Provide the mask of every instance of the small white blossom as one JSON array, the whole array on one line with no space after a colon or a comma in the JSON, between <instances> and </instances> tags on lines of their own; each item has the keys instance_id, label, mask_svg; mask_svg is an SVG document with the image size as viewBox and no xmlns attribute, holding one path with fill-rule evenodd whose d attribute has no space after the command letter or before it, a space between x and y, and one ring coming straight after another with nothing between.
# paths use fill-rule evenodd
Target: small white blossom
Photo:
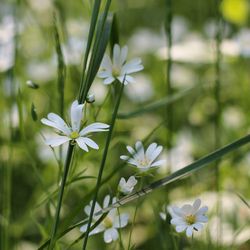
<instances>
[{"instance_id":1,"label":"small white blossom","mask_svg":"<svg viewBox=\"0 0 250 250\"><path fill-rule=\"evenodd\" d=\"M83 110L84 104L79 104L77 100L72 103L70 115L71 115L71 126L66 123L61 117L54 113L48 113L48 119L45 118L41 119L41 122L46 125L54 128L60 131L60 135L46 140L46 144L52 146L50 147L55 147L69 141L76 142L81 149L88 152L88 146L94 149L99 149L98 145L91 139L87 135L93 132L108 131L109 125L102 123L93 123L84 128L81 129L81 123L83 116Z\"/></svg>"},{"instance_id":2,"label":"small white blossom","mask_svg":"<svg viewBox=\"0 0 250 250\"><path fill-rule=\"evenodd\" d=\"M106 243L110 243L113 241L117 240L119 236L118 231L117 229L125 227L128 223L129 215L124 213L118 215L117 209L112 209L101 223L94 229L90 232L90 236L99 233L104 232L103 238ZM110 197L108 194L104 199L103 204L103 208L109 207L108 206L110 201ZM92 200L89 205L87 205L84 209L85 213L89 216L91 210ZM96 202L94 210L94 214L102 210L102 209L98 202ZM87 223L80 228L81 233L82 232L86 232L87 228ZM101 216L102 215L98 216L93 216L93 221L91 227ZM112 203L116 203L116 198L113 198Z\"/></svg>"},{"instance_id":3,"label":"small white blossom","mask_svg":"<svg viewBox=\"0 0 250 250\"><path fill-rule=\"evenodd\" d=\"M128 194L132 192L134 188L137 183L138 182L134 176L130 176L127 181L127 183L124 177L123 179L123 176L120 180L118 189L119 189L120 192L124 194Z\"/></svg>"},{"instance_id":4,"label":"small white blossom","mask_svg":"<svg viewBox=\"0 0 250 250\"><path fill-rule=\"evenodd\" d=\"M109 56L105 54L101 65L101 69L98 75L100 78L104 78L104 84L110 84L116 80L114 79L118 79L122 84L124 82L125 86L126 84L135 82L134 78L129 74L134 73L142 70L143 69L143 65L141 63L141 59L139 58L135 58L127 62L126 61L128 50L127 45L122 48L117 44L115 44L113 50L113 60L111 60Z\"/></svg>"},{"instance_id":5,"label":"small white blossom","mask_svg":"<svg viewBox=\"0 0 250 250\"><path fill-rule=\"evenodd\" d=\"M145 172L151 169L159 166L164 163L164 160L161 160L155 161L156 159L160 154L163 148L162 146L157 146L157 144L155 143L150 144L145 153L143 145L141 141L137 141L135 145L135 149L134 150L131 146L127 146L127 149L131 156L128 156L124 155L120 156L120 159L124 160L133 165L137 167L141 172Z\"/></svg>"},{"instance_id":6,"label":"small white blossom","mask_svg":"<svg viewBox=\"0 0 250 250\"><path fill-rule=\"evenodd\" d=\"M200 208L201 203L201 199L196 199L193 204L194 205L186 204L184 205L180 208L176 206L171 207L170 215L172 216L171 223L172 224L176 226L176 230L177 232L181 232L186 231L186 235L190 238L193 234L193 230L198 231L199 231L203 228L203 224L201 223L205 223L209 220L205 214L208 210L208 206L204 206Z\"/></svg>"}]
</instances>

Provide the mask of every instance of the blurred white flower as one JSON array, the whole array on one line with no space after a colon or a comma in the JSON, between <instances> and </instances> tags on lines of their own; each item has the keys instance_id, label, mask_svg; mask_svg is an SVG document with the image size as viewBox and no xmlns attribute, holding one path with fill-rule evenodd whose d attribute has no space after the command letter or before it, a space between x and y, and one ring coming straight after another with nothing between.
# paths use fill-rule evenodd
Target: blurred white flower
<instances>
[{"instance_id":1,"label":"blurred white flower","mask_svg":"<svg viewBox=\"0 0 250 250\"><path fill-rule=\"evenodd\" d=\"M86 40L83 38L71 37L67 42L67 43L62 46L62 49L66 64L69 65L78 65L81 61L83 54L83 52L86 46Z\"/></svg>"},{"instance_id":2,"label":"blurred white flower","mask_svg":"<svg viewBox=\"0 0 250 250\"><path fill-rule=\"evenodd\" d=\"M78 104L77 100L72 103L70 115L71 115L71 126L68 125L61 117L54 113L48 113L48 119L45 118L41 119L41 122L46 125L55 128L60 131L60 135L56 137L52 138L46 140L46 144L52 146L50 147L55 147L69 141L76 142L81 149L88 152L88 146L95 149L99 148L97 144L93 140L86 136L90 133L96 132L107 131L109 127L109 125L102 123L93 123L84 128L81 129L81 123L83 116L83 110L84 104Z\"/></svg>"},{"instance_id":3,"label":"blurred white flower","mask_svg":"<svg viewBox=\"0 0 250 250\"><path fill-rule=\"evenodd\" d=\"M204 214L208 211L208 207L206 206L200 208L201 203L201 199L196 199L193 204L194 205L186 204L184 205L180 208L176 206L174 206L170 207L170 213L172 217L171 221L171 225L172 224L176 226L176 230L177 232L181 232L186 231L186 235L190 238L193 234L193 230L198 231L200 231L203 227L203 223L206 223L208 220L207 216Z\"/></svg>"},{"instance_id":4,"label":"blurred white flower","mask_svg":"<svg viewBox=\"0 0 250 250\"><path fill-rule=\"evenodd\" d=\"M152 84L148 77L143 74L138 74L136 78L137 78L137 83L135 84L130 84L126 87L125 92L125 93L128 97L130 99L133 101L138 103L147 101L148 100L153 96L154 92L153 87L152 89Z\"/></svg>"},{"instance_id":5,"label":"blurred white flower","mask_svg":"<svg viewBox=\"0 0 250 250\"><path fill-rule=\"evenodd\" d=\"M244 56L245 57L250 57L250 29L242 29L239 33L236 38L237 43L239 47L240 55Z\"/></svg>"},{"instance_id":6,"label":"blurred white flower","mask_svg":"<svg viewBox=\"0 0 250 250\"><path fill-rule=\"evenodd\" d=\"M101 223L94 229L90 232L90 236L101 232L104 232L104 240L106 243L110 243L113 241L117 240L119 236L118 231L117 229L125 227L128 223L129 215L124 213L122 214L118 214L117 209L112 209ZM108 206L110 201L110 197L108 194L104 199L103 204L103 208L109 207ZM89 205L85 206L84 210L85 212L88 216L90 215L91 207L93 201L91 201ZM94 214L102 210L102 209L98 202L96 202L94 210ZM87 223L80 228L81 233L82 232L86 232L87 228ZM99 216L93 216L93 220L92 225L101 217L101 215ZM116 198L113 198L112 203L116 203Z\"/></svg>"},{"instance_id":7,"label":"blurred white flower","mask_svg":"<svg viewBox=\"0 0 250 250\"><path fill-rule=\"evenodd\" d=\"M102 62L100 72L98 73L98 77L103 78L105 79L103 84L110 84L116 80L114 79L118 79L122 84L124 82L125 86L126 84L135 82L134 78L129 74L134 73L142 70L143 69L143 65L141 64L141 60L140 58L136 58L126 62L126 60L128 52L128 48L129 47L125 46L122 48L117 44L115 44L113 50L113 58L112 62L109 56L105 54Z\"/></svg>"},{"instance_id":8,"label":"blurred white flower","mask_svg":"<svg viewBox=\"0 0 250 250\"><path fill-rule=\"evenodd\" d=\"M120 180L118 188L120 192L124 194L128 194L132 192L134 188L137 183L138 182L134 176L130 176L127 181L127 183L124 177L123 179L123 176Z\"/></svg>"},{"instance_id":9,"label":"blurred white flower","mask_svg":"<svg viewBox=\"0 0 250 250\"><path fill-rule=\"evenodd\" d=\"M156 159L160 154L163 148L162 146L157 146L157 144L155 143L150 144L145 153L143 145L141 141L137 141L135 145L135 151L131 146L127 146L127 149L131 156L128 156L124 155L120 156L120 159L124 160L133 165L137 167L140 172L145 172L151 169L159 166L164 163L164 160L161 160L155 161Z\"/></svg>"},{"instance_id":10,"label":"blurred white flower","mask_svg":"<svg viewBox=\"0 0 250 250\"><path fill-rule=\"evenodd\" d=\"M212 63L214 62L216 57L214 48L213 43L212 41L207 41L200 36L199 34L195 33L190 33L183 41L179 43L173 44L171 51L171 55L173 60L178 62L189 63L201 64L204 63ZM167 55L167 47L164 47L159 50L158 49L157 55L159 58L164 60L168 59Z\"/></svg>"},{"instance_id":11,"label":"blurred white flower","mask_svg":"<svg viewBox=\"0 0 250 250\"><path fill-rule=\"evenodd\" d=\"M15 25L13 17L10 15L4 16L0 24L0 72L3 72L9 69L14 65L15 49L15 44L14 40L15 32Z\"/></svg>"}]
</instances>

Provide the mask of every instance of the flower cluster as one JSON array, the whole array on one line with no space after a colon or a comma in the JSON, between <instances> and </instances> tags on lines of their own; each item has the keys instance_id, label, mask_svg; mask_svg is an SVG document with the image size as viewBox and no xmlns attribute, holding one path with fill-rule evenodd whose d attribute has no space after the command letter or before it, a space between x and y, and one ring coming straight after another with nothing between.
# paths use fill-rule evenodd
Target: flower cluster
<instances>
[{"instance_id":1,"label":"flower cluster","mask_svg":"<svg viewBox=\"0 0 250 250\"><path fill-rule=\"evenodd\" d=\"M83 150L88 152L89 148L98 149L99 147L90 137L91 133L107 131L110 126L104 123L96 122L84 127L81 125L84 118L83 111L85 105L80 103L77 100L72 103L70 111L70 123L68 123L58 115L54 113L49 113L47 118L40 119L42 123L57 130L57 136L46 139L46 144L52 147L55 147L67 142L78 145ZM113 56L112 61L109 56L105 55L102 62L100 71L98 76L104 79L104 84L110 84L117 80L125 85L132 83L136 80L130 74L140 71L143 67L139 58L134 59L130 61L126 61L128 50L126 46L122 48L116 44L113 50ZM181 207L171 206L166 208L172 217L171 222L176 228L177 232L185 232L188 237L192 236L194 230L199 231L208 220L205 214L208 210L207 206L201 207L201 199L196 199L192 205L186 204ZM161 166L165 160L158 159L163 149L164 148L153 141L146 149L141 141L137 141L134 148L128 145L126 148L130 155L121 155L120 159L132 165L137 171L138 175L145 175ZM119 236L118 229L123 228L128 225L129 215L125 213L122 214L118 213L117 208L112 208L100 224L93 229L89 234L92 235L103 232L104 241L107 243L117 240ZM135 176L133 175L126 180L123 176L118 183L118 194L129 195L134 189L138 182ZM92 225L100 219L101 215L101 211L117 201L116 196L112 200L108 194L104 199L102 208L97 201L94 210ZM85 206L84 210L87 216L89 216L93 202L92 200L89 205ZM95 99L94 95L89 95L86 101L88 103L93 103ZM80 228L80 232L86 232L87 228L87 223ZM160 213L161 218L166 220L166 213Z\"/></svg>"},{"instance_id":2,"label":"flower cluster","mask_svg":"<svg viewBox=\"0 0 250 250\"><path fill-rule=\"evenodd\" d=\"M100 224L94 229L90 232L90 236L99 233L104 232L103 238L106 243L110 243L113 241L117 240L119 235L118 233L118 229L120 228L124 228L128 223L129 215L125 213L121 214L118 214L117 208L113 208L108 214ZM94 215L92 225L101 217L99 216L95 216L96 213L101 211L102 209L98 202L96 202L94 210ZM111 199L109 195L106 195L104 199L103 204L103 208L107 208L109 204ZM90 213L92 204L92 200L89 205L87 205L84 209L85 212L89 217ZM81 233L82 232L86 232L87 228L87 223L80 228ZM116 198L112 198L112 204L116 202Z\"/></svg>"}]
</instances>

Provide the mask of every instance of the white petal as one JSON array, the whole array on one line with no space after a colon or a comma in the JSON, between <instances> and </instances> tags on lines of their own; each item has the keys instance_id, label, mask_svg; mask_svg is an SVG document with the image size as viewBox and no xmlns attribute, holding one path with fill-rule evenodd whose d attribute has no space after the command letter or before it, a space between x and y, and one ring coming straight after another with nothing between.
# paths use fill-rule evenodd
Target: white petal
<instances>
[{"instance_id":1,"label":"white petal","mask_svg":"<svg viewBox=\"0 0 250 250\"><path fill-rule=\"evenodd\" d=\"M113 76L109 76L111 77L106 78L103 83L106 84L110 84L115 81L115 78Z\"/></svg>"},{"instance_id":2,"label":"white petal","mask_svg":"<svg viewBox=\"0 0 250 250\"><path fill-rule=\"evenodd\" d=\"M149 145L147 149L145 155L146 153L146 157L150 159L150 158L152 154L155 150L157 146L157 144L155 143L153 143Z\"/></svg>"},{"instance_id":3,"label":"white petal","mask_svg":"<svg viewBox=\"0 0 250 250\"><path fill-rule=\"evenodd\" d=\"M58 115L54 113L49 113L48 115L48 119L53 122L57 124L61 129L61 131L65 133L65 134L69 134L71 131L71 130L62 118Z\"/></svg>"},{"instance_id":4,"label":"white petal","mask_svg":"<svg viewBox=\"0 0 250 250\"><path fill-rule=\"evenodd\" d=\"M134 149L130 146L128 146L126 147L130 154L133 155L136 153Z\"/></svg>"},{"instance_id":5,"label":"white petal","mask_svg":"<svg viewBox=\"0 0 250 250\"><path fill-rule=\"evenodd\" d=\"M106 195L103 202L103 208L109 207L108 206L110 202L110 195Z\"/></svg>"},{"instance_id":6,"label":"white petal","mask_svg":"<svg viewBox=\"0 0 250 250\"><path fill-rule=\"evenodd\" d=\"M125 46L121 49L120 61L120 65L124 65L123 64L126 60L128 52L128 48L129 47Z\"/></svg>"},{"instance_id":7,"label":"white petal","mask_svg":"<svg viewBox=\"0 0 250 250\"><path fill-rule=\"evenodd\" d=\"M183 215L183 212L180 208L176 206L173 206L171 207L174 214L180 217L184 216Z\"/></svg>"},{"instance_id":8,"label":"white petal","mask_svg":"<svg viewBox=\"0 0 250 250\"><path fill-rule=\"evenodd\" d=\"M85 151L88 152L89 151L84 139L82 138L84 137L80 137L76 139L76 141L79 147Z\"/></svg>"},{"instance_id":9,"label":"white petal","mask_svg":"<svg viewBox=\"0 0 250 250\"><path fill-rule=\"evenodd\" d=\"M144 68L142 64L141 65L141 60L140 58L136 58L131 60L122 67L122 74L127 74L134 73L140 71Z\"/></svg>"},{"instance_id":10,"label":"white petal","mask_svg":"<svg viewBox=\"0 0 250 250\"><path fill-rule=\"evenodd\" d=\"M179 225L177 226L176 227L176 231L178 232L182 232L188 227L185 225Z\"/></svg>"},{"instance_id":11,"label":"white petal","mask_svg":"<svg viewBox=\"0 0 250 250\"><path fill-rule=\"evenodd\" d=\"M102 61L101 66L101 68L107 69L106 70L111 72L112 70L112 64L111 60L109 56L105 54Z\"/></svg>"},{"instance_id":12,"label":"white petal","mask_svg":"<svg viewBox=\"0 0 250 250\"><path fill-rule=\"evenodd\" d=\"M182 206L181 209L185 214L191 214L193 207L191 205L187 204L186 204Z\"/></svg>"},{"instance_id":13,"label":"white petal","mask_svg":"<svg viewBox=\"0 0 250 250\"><path fill-rule=\"evenodd\" d=\"M103 78L107 78L112 77L112 72L108 71L103 71L98 73L98 77Z\"/></svg>"},{"instance_id":14,"label":"white petal","mask_svg":"<svg viewBox=\"0 0 250 250\"><path fill-rule=\"evenodd\" d=\"M166 213L160 212L160 214L159 214L162 219L165 220L166 220Z\"/></svg>"},{"instance_id":15,"label":"white petal","mask_svg":"<svg viewBox=\"0 0 250 250\"><path fill-rule=\"evenodd\" d=\"M151 163L151 167L154 167L159 166L165 163L165 160L160 160L158 161L157 161L152 164Z\"/></svg>"},{"instance_id":16,"label":"white petal","mask_svg":"<svg viewBox=\"0 0 250 250\"><path fill-rule=\"evenodd\" d=\"M199 223L195 223L194 225L193 223L193 227L197 230L199 231L203 228L203 224Z\"/></svg>"},{"instance_id":17,"label":"white petal","mask_svg":"<svg viewBox=\"0 0 250 250\"><path fill-rule=\"evenodd\" d=\"M67 126L63 126L62 124L57 123L53 121L51 121L45 118L44 118L40 120L42 121L41 122L46 125L54 128L57 129L62 132L66 135L69 135L71 133L70 128L66 125Z\"/></svg>"},{"instance_id":18,"label":"white petal","mask_svg":"<svg viewBox=\"0 0 250 250\"><path fill-rule=\"evenodd\" d=\"M128 185L131 186L135 186L137 183L138 182L134 176L130 176L127 182Z\"/></svg>"},{"instance_id":19,"label":"white petal","mask_svg":"<svg viewBox=\"0 0 250 250\"><path fill-rule=\"evenodd\" d=\"M201 204L201 200L200 199L196 199L193 204L193 209L192 213L195 213L199 208Z\"/></svg>"},{"instance_id":20,"label":"white petal","mask_svg":"<svg viewBox=\"0 0 250 250\"><path fill-rule=\"evenodd\" d=\"M126 181L124 177L122 177L119 182L119 186L124 187L126 185Z\"/></svg>"},{"instance_id":21,"label":"white petal","mask_svg":"<svg viewBox=\"0 0 250 250\"><path fill-rule=\"evenodd\" d=\"M201 215L205 214L208 210L208 207L206 206L202 207L196 212L196 215Z\"/></svg>"},{"instance_id":22,"label":"white petal","mask_svg":"<svg viewBox=\"0 0 250 250\"><path fill-rule=\"evenodd\" d=\"M114 65L119 67L120 65L120 51L121 53L120 48L121 47L117 44L115 44L113 50L113 65Z\"/></svg>"},{"instance_id":23,"label":"white petal","mask_svg":"<svg viewBox=\"0 0 250 250\"><path fill-rule=\"evenodd\" d=\"M139 152L139 155L143 155L144 157L144 149L143 145L141 141L137 141L135 145L135 147L137 151L138 154Z\"/></svg>"},{"instance_id":24,"label":"white petal","mask_svg":"<svg viewBox=\"0 0 250 250\"><path fill-rule=\"evenodd\" d=\"M86 145L94 149L99 149L99 147L92 139L85 137L80 137L76 139L77 142L80 147L81 147L79 144L79 140L81 145L83 143Z\"/></svg>"},{"instance_id":25,"label":"white petal","mask_svg":"<svg viewBox=\"0 0 250 250\"><path fill-rule=\"evenodd\" d=\"M71 106L71 123L73 131L79 131L80 129L81 122L83 114L83 108L84 104L81 104L79 105L77 100L73 102Z\"/></svg>"},{"instance_id":26,"label":"white petal","mask_svg":"<svg viewBox=\"0 0 250 250\"><path fill-rule=\"evenodd\" d=\"M186 225L186 222L181 218L175 218L171 219L170 223L171 221L171 224L176 225Z\"/></svg>"},{"instance_id":27,"label":"white petal","mask_svg":"<svg viewBox=\"0 0 250 250\"><path fill-rule=\"evenodd\" d=\"M162 146L158 146L151 154L150 158L148 158L152 161L154 161L160 154L163 149L163 147Z\"/></svg>"},{"instance_id":28,"label":"white petal","mask_svg":"<svg viewBox=\"0 0 250 250\"><path fill-rule=\"evenodd\" d=\"M122 84L123 82L125 86L126 85L129 83L135 83L135 80L132 76L128 75L124 76L126 75L122 75L118 77L118 79Z\"/></svg>"},{"instance_id":29,"label":"white petal","mask_svg":"<svg viewBox=\"0 0 250 250\"><path fill-rule=\"evenodd\" d=\"M60 145L71 140L69 137L63 136L56 136L58 137L49 138L51 139L46 139L45 143L48 145L52 146L50 147L55 147Z\"/></svg>"},{"instance_id":30,"label":"white petal","mask_svg":"<svg viewBox=\"0 0 250 250\"><path fill-rule=\"evenodd\" d=\"M128 160L129 158L129 156L123 155L122 156L121 154L120 159L124 160Z\"/></svg>"},{"instance_id":31,"label":"white petal","mask_svg":"<svg viewBox=\"0 0 250 250\"><path fill-rule=\"evenodd\" d=\"M125 227L128 223L129 215L127 214L121 214L120 216L116 216L115 221L114 219L114 224L113 224L115 228L121 228Z\"/></svg>"},{"instance_id":32,"label":"white petal","mask_svg":"<svg viewBox=\"0 0 250 250\"><path fill-rule=\"evenodd\" d=\"M84 128L80 131L80 135L83 136L90 133L94 132L98 132L107 131L109 127L109 125L103 123L95 122L97 123L93 123Z\"/></svg>"},{"instance_id":33,"label":"white petal","mask_svg":"<svg viewBox=\"0 0 250 250\"><path fill-rule=\"evenodd\" d=\"M118 231L114 228L109 228L111 229L107 229L104 233L104 241L107 243L109 243L118 239L119 235L118 236Z\"/></svg>"},{"instance_id":34,"label":"white petal","mask_svg":"<svg viewBox=\"0 0 250 250\"><path fill-rule=\"evenodd\" d=\"M193 226L188 226L186 232L187 237L191 237L193 233Z\"/></svg>"},{"instance_id":35,"label":"white petal","mask_svg":"<svg viewBox=\"0 0 250 250\"><path fill-rule=\"evenodd\" d=\"M209 219L205 216L203 215L199 215L197 216L196 217L197 221L200 222L206 223L208 220Z\"/></svg>"}]
</instances>

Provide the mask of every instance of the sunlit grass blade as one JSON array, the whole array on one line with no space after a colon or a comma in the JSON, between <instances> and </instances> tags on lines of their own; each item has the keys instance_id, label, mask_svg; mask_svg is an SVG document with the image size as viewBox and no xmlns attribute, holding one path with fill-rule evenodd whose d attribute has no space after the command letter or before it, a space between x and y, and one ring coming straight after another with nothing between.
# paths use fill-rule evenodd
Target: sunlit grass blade
<instances>
[{"instance_id":1,"label":"sunlit grass blade","mask_svg":"<svg viewBox=\"0 0 250 250\"><path fill-rule=\"evenodd\" d=\"M57 87L59 99L58 105L59 103L59 113L62 118L64 117L64 89L66 74L66 68L62 51L60 38L59 34L57 21L56 14L54 14L54 21L53 26L54 30L55 46L57 57L57 66L58 64L57 71Z\"/></svg>"},{"instance_id":2,"label":"sunlit grass blade","mask_svg":"<svg viewBox=\"0 0 250 250\"><path fill-rule=\"evenodd\" d=\"M84 73L84 78L81 83L78 98L79 102L82 103L85 101L87 95L92 83L101 63L105 49L106 49L109 37L111 28L111 22L109 17L107 22L107 19L108 13L111 1L112 0L107 0L104 11L100 18L98 19L98 23L96 33L92 50L91 56L89 60L88 65L85 65L84 69L85 69Z\"/></svg>"},{"instance_id":3,"label":"sunlit grass blade","mask_svg":"<svg viewBox=\"0 0 250 250\"><path fill-rule=\"evenodd\" d=\"M86 86L85 80L85 76L87 64L91 47L94 39L94 35L100 9L101 1L102 0L95 0L92 13L91 15L91 19L90 28L89 28L87 44L84 57L82 72L81 80L80 85L79 94L83 92ZM79 97L80 99L80 96Z\"/></svg>"}]
</instances>

